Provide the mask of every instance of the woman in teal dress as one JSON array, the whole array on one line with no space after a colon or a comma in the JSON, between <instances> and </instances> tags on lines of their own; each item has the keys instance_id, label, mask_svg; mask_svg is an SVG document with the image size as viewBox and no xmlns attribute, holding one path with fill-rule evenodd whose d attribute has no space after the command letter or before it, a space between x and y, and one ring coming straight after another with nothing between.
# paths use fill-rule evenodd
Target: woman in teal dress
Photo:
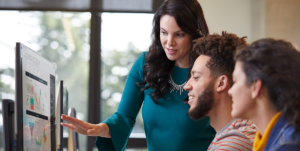
<instances>
[{"instance_id":1,"label":"woman in teal dress","mask_svg":"<svg viewBox=\"0 0 300 151\"><path fill-rule=\"evenodd\" d=\"M149 151L203 151L207 149L215 135L215 131L210 125L208 117L198 121L191 120L187 114L190 107L182 102L187 96L187 92L183 90L190 68L195 59L191 53L192 45L192 41L209 33L208 29L201 6L197 0L166 0L156 12L153 20L152 43L148 53L143 53L137 60L130 71L125 86L119 107L113 115L100 124L91 124L63 115L61 118L71 124L66 124L62 123L62 125L74 130L79 133L90 136L97 136L96 145L100 151L115 150L119 151L125 150L128 139L135 123L138 112L143 106L142 113L147 143L147 147Z\"/></svg>"}]
</instances>

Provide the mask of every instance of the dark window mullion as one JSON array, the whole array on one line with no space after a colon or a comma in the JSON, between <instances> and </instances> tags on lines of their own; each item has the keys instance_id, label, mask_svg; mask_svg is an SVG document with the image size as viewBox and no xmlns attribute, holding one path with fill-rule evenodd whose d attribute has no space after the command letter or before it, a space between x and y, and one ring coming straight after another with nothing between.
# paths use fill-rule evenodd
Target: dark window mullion
<instances>
[{"instance_id":1,"label":"dark window mullion","mask_svg":"<svg viewBox=\"0 0 300 151\"><path fill-rule=\"evenodd\" d=\"M88 94L89 92L88 105L88 122L91 123L96 124L100 123L100 117L101 111L100 104L101 98L99 92L101 92L101 48L101 18L101 14L96 11L92 11L91 14L91 30L90 36L90 52L89 73L89 89ZM88 137L87 142L87 150L91 151L95 147L95 143L96 137Z\"/></svg>"},{"instance_id":2,"label":"dark window mullion","mask_svg":"<svg viewBox=\"0 0 300 151\"><path fill-rule=\"evenodd\" d=\"M146 138L129 138L126 148L147 148L147 145Z\"/></svg>"}]
</instances>

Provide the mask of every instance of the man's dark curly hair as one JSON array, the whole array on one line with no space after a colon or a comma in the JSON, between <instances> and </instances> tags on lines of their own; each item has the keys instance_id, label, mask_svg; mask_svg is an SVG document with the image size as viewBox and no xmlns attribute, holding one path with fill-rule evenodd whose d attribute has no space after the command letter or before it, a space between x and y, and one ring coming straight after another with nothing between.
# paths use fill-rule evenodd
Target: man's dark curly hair
<instances>
[{"instance_id":1,"label":"man's dark curly hair","mask_svg":"<svg viewBox=\"0 0 300 151\"><path fill-rule=\"evenodd\" d=\"M241 49L236 55L235 60L237 61L241 61L243 70L245 72L247 80L247 84L250 85L257 80L261 80L263 84L266 88L271 102L278 111L280 111L283 116L287 118L290 124L295 126L297 130L300 130L300 69L299 71L300 63L300 53L293 47L291 43L281 40L267 39L263 39L252 43L250 46Z\"/></svg>"},{"instance_id":2,"label":"man's dark curly hair","mask_svg":"<svg viewBox=\"0 0 300 151\"><path fill-rule=\"evenodd\" d=\"M238 48L247 44L246 40L246 36L241 38L239 37L235 34L228 33L224 31L223 30L222 35L216 34L208 35L205 37L200 38L194 41L193 49L192 50L196 52L199 55L205 55L211 57L209 61L207 62L206 66L210 69L211 73L211 76L216 77L221 75L225 75L229 78L231 86L232 84L232 73L234 69L235 64L234 57L237 47Z\"/></svg>"}]
</instances>

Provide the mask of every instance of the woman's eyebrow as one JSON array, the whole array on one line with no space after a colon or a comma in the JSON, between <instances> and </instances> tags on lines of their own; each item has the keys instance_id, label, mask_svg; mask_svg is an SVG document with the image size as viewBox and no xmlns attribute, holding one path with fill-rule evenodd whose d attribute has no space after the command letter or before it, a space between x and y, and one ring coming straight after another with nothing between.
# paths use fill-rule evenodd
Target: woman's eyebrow
<instances>
[{"instance_id":1,"label":"woman's eyebrow","mask_svg":"<svg viewBox=\"0 0 300 151\"><path fill-rule=\"evenodd\" d=\"M166 31L165 29L161 27L160 29Z\"/></svg>"},{"instance_id":2,"label":"woman's eyebrow","mask_svg":"<svg viewBox=\"0 0 300 151\"><path fill-rule=\"evenodd\" d=\"M177 31L174 33L182 32L184 31L180 30L178 31Z\"/></svg>"},{"instance_id":3,"label":"woman's eyebrow","mask_svg":"<svg viewBox=\"0 0 300 151\"><path fill-rule=\"evenodd\" d=\"M236 80L236 75L234 74L232 74L232 80Z\"/></svg>"},{"instance_id":4,"label":"woman's eyebrow","mask_svg":"<svg viewBox=\"0 0 300 151\"><path fill-rule=\"evenodd\" d=\"M175 31L174 33L183 32L182 30L177 30L179 31ZM164 28L160 27L160 29L166 31Z\"/></svg>"}]
</instances>

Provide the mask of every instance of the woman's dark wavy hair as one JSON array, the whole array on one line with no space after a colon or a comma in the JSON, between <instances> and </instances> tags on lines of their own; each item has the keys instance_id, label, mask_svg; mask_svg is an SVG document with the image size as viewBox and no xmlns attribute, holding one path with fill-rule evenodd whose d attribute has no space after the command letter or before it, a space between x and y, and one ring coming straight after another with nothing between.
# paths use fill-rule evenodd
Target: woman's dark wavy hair
<instances>
[{"instance_id":1,"label":"woman's dark wavy hair","mask_svg":"<svg viewBox=\"0 0 300 151\"><path fill-rule=\"evenodd\" d=\"M160 20L163 15L169 15L174 17L177 23L181 30L188 34L192 36L193 39L196 39L208 34L209 30L206 23L202 9L198 1L196 0L165 0L161 7L157 11L154 16L153 23L152 38L152 42L145 60L144 71L144 82L138 83L135 85L140 86L146 86L140 89L142 92L150 88L154 90L150 95L154 102L157 104L159 99L163 98L170 85L168 82L170 73L172 69L175 64L175 61L170 61L167 57L160 41ZM190 53L190 64L192 65L195 59L195 57Z\"/></svg>"},{"instance_id":2,"label":"woman's dark wavy hair","mask_svg":"<svg viewBox=\"0 0 300 151\"><path fill-rule=\"evenodd\" d=\"M300 69L299 71L300 63L300 53L293 47L291 43L282 40L266 39L256 41L249 46L242 49L237 53L235 57L236 61L242 62L242 68L246 75L247 79L247 84L250 85L257 80L261 80L263 84L267 89L270 100L276 109L281 112L282 115L287 118L290 124L295 126L297 130L300 130Z\"/></svg>"}]
</instances>

